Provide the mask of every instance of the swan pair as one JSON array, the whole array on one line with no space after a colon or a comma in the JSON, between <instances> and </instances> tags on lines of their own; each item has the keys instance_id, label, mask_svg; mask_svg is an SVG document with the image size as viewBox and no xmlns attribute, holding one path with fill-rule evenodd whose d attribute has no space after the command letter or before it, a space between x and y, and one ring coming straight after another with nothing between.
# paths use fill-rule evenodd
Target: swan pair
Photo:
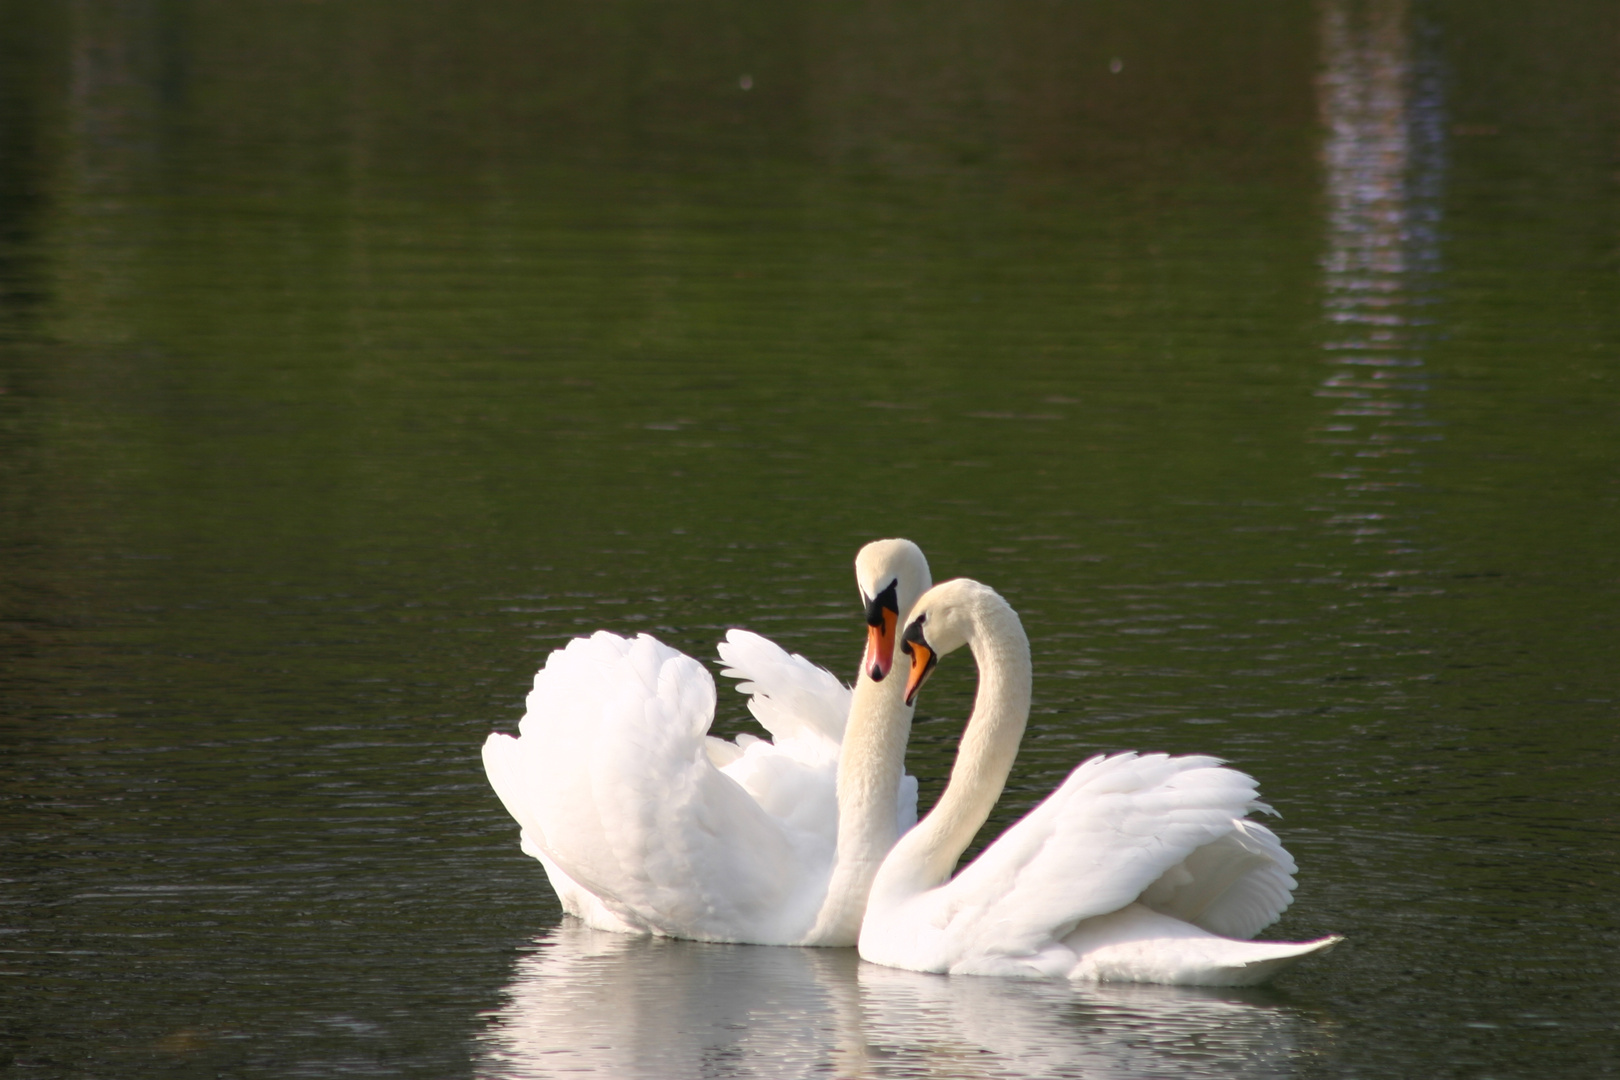
<instances>
[{"instance_id":1,"label":"swan pair","mask_svg":"<svg viewBox=\"0 0 1620 1080\"><path fill-rule=\"evenodd\" d=\"M847 691L828 673L746 631L731 631L719 652L772 740L709 738L716 691L701 665L645 635L629 641L602 632L555 652L535 680L519 739L492 734L483 751L490 782L523 830L523 849L541 861L566 910L601 930L768 944L852 945L874 963L920 971L1208 985L1254 984L1339 938L1300 943L1243 941L1276 920L1291 898L1294 862L1269 829L1244 817L1259 804L1253 780L1208 758L1126 754L1091 759L958 875L951 871L1001 793L1027 722L1031 683L1028 643L1015 612L993 590L964 578L931 589L927 562L913 543L891 539L866 546L855 561L870 634L856 685ZM939 658L966 644L980 670L979 690L947 789L926 819L914 827L916 782L902 772L914 701Z\"/></svg>"}]
</instances>

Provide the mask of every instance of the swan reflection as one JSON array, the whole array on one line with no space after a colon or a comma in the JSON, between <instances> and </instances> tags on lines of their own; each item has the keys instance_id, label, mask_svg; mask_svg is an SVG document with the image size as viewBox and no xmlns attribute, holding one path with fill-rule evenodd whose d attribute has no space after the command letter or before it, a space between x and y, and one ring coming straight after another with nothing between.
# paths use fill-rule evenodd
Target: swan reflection
<instances>
[{"instance_id":1,"label":"swan reflection","mask_svg":"<svg viewBox=\"0 0 1620 1080\"><path fill-rule=\"evenodd\" d=\"M572 919L537 939L534 951L517 960L503 1007L489 1014L477 1074L489 1078L549 1077L582 1072L623 1078L746 1077L952 1077L1081 1076L1092 1078L1287 1076L1297 1071L1314 1033L1311 1022L1266 991L1215 991L1153 986L1084 987L1058 982L925 975L860 963L853 951L707 944L597 932Z\"/></svg>"}]
</instances>

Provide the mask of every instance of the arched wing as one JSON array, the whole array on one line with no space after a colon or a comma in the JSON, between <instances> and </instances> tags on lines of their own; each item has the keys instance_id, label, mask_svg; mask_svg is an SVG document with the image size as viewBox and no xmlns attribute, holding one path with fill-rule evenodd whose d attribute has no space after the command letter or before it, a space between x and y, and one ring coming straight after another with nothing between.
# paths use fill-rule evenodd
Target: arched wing
<instances>
[{"instance_id":1,"label":"arched wing","mask_svg":"<svg viewBox=\"0 0 1620 1080\"><path fill-rule=\"evenodd\" d=\"M565 873L625 921L653 932L719 940L772 940L797 921L808 923L821 896L805 884L827 870L808 860L790 830L712 763L703 743L716 703L713 680L699 663L645 635L630 640L603 632L554 652L536 679L518 739L496 733L486 743L483 756L492 785L527 834Z\"/></svg>"},{"instance_id":2,"label":"arched wing","mask_svg":"<svg viewBox=\"0 0 1620 1080\"><path fill-rule=\"evenodd\" d=\"M1242 817L1260 807L1253 779L1210 758L1128 754L1094 758L1079 766L1051 796L997 840L953 880L928 894L928 917L950 943L953 967L972 966L985 957L1035 955L1066 935L1082 920L1119 910L1167 878L1159 900L1175 915L1199 905L1222 922L1249 926L1269 911L1269 923L1287 902L1293 865L1269 831ZM1197 853L1213 844L1216 850L1202 857ZM1259 888L1245 880L1258 873Z\"/></svg>"}]
</instances>

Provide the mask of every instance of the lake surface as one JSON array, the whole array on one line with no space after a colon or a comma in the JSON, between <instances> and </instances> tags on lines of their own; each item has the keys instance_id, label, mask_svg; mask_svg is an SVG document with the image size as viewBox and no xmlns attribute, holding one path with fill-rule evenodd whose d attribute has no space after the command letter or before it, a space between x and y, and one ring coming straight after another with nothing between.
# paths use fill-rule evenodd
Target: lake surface
<instances>
[{"instance_id":1,"label":"lake surface","mask_svg":"<svg viewBox=\"0 0 1620 1080\"><path fill-rule=\"evenodd\" d=\"M607 1076L1591 1077L1620 1071L1620 10L1599 0L1526 6L1471 2L864 4L0 2L0 755L0 1065L16 1077ZM851 953L625 940L567 923L480 768L485 734L515 728L535 669L573 634L648 631L705 660L727 627L749 626L851 678L863 639L850 562L862 542L894 534L920 542L938 577L977 576L1019 608L1034 644L1035 713L991 837L1096 751L1214 752L1257 777L1300 868L1295 904L1268 937L1348 936L1263 991L1211 992L924 977L862 965ZM908 759L928 805L941 788L974 684L967 658L947 660L923 699ZM752 729L723 678L717 732Z\"/></svg>"}]
</instances>

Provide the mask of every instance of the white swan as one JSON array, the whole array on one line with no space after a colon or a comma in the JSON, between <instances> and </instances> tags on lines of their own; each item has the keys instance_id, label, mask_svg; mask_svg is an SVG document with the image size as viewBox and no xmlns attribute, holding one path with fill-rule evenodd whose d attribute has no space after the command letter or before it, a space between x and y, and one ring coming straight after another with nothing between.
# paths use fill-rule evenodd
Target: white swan
<instances>
[{"instance_id":1,"label":"white swan","mask_svg":"<svg viewBox=\"0 0 1620 1080\"><path fill-rule=\"evenodd\" d=\"M878 964L921 971L1195 985L1247 985L1263 981L1302 956L1329 948L1338 936L1303 943L1243 941L1274 921L1290 901L1295 864L1271 831L1243 815L1261 809L1253 779L1208 757L1123 754L1096 757L1079 766L1057 790L952 878L952 869L1001 794L1026 724L1032 690L1028 641L1013 609L989 587L962 578L936 586L917 603L901 645L912 660L905 700L911 702L941 655L968 644L980 669L979 689L947 788L930 814L896 844L873 882L859 940L860 956Z\"/></svg>"},{"instance_id":2,"label":"white swan","mask_svg":"<svg viewBox=\"0 0 1620 1080\"><path fill-rule=\"evenodd\" d=\"M774 736L771 742L741 735L735 743L707 736L716 705L714 681L699 663L644 634L629 640L603 631L554 652L536 677L518 738L496 733L485 742L483 757L490 783L522 830L522 849L541 861L566 911L601 929L715 941L809 945L854 945L872 876L899 834L915 821L916 782L902 771L912 712L899 678L889 678L900 621L930 584L927 561L909 540L869 543L856 558L857 581L867 610L868 644L853 692L814 664L753 634L733 629L719 651L758 721Z\"/></svg>"}]
</instances>

